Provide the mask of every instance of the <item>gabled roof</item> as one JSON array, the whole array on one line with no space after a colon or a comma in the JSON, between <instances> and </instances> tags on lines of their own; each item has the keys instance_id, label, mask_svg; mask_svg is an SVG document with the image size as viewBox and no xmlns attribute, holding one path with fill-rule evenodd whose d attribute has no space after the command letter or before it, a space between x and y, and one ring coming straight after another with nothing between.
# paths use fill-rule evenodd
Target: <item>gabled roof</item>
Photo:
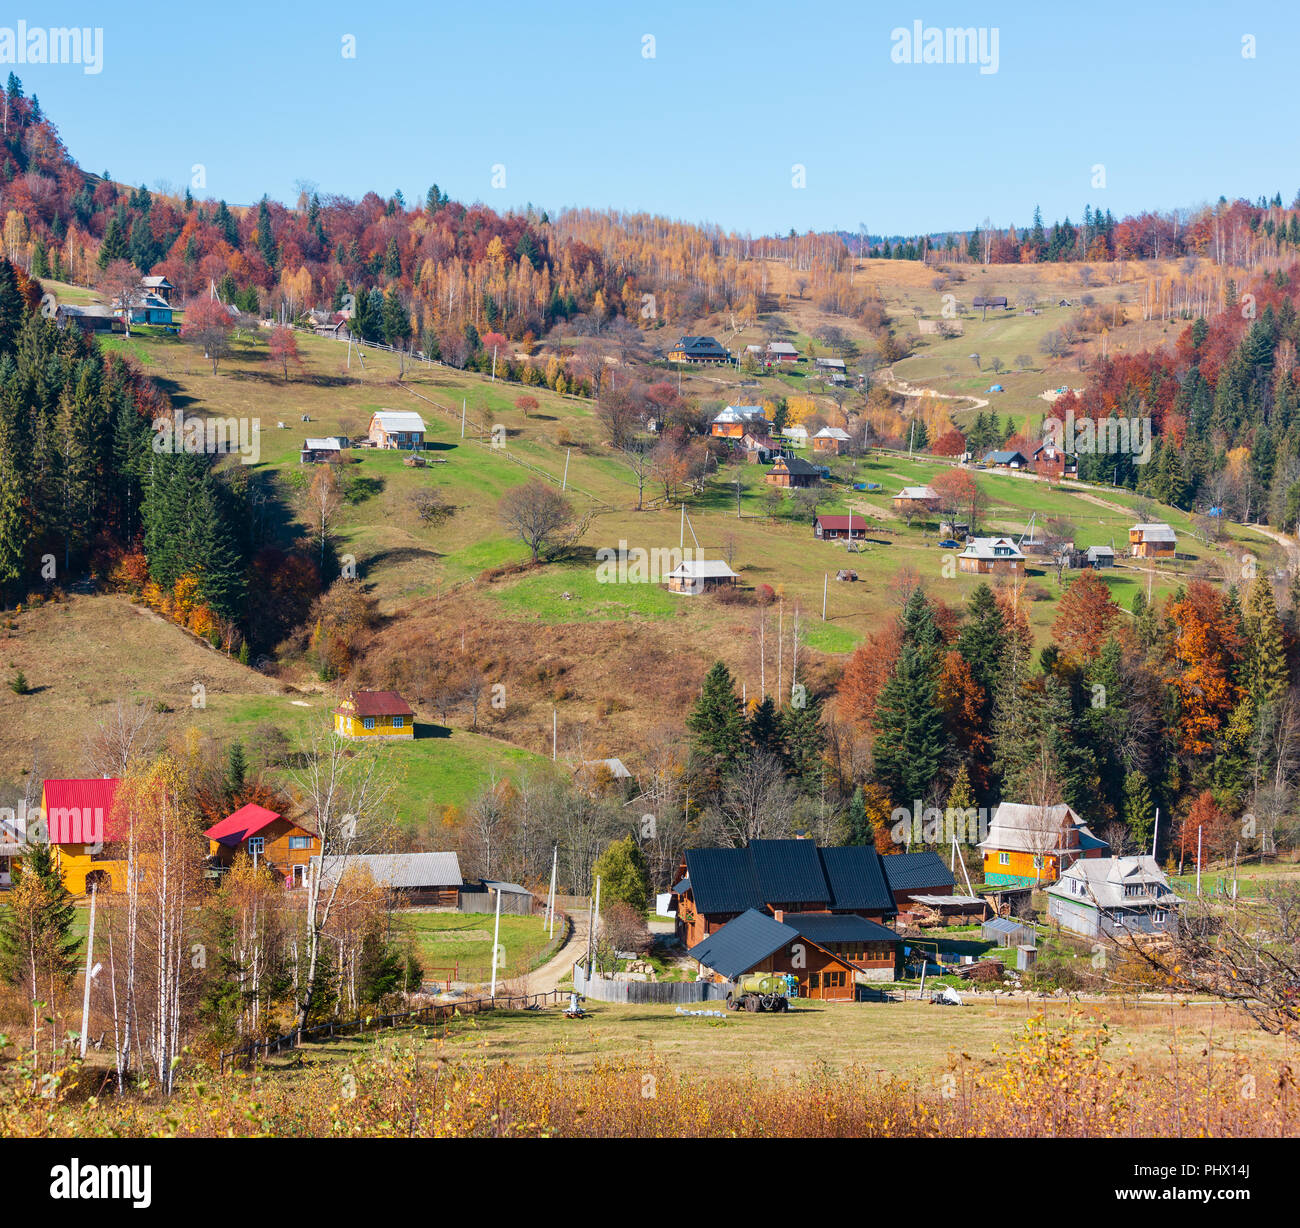
<instances>
[{"instance_id":1,"label":"gabled roof","mask_svg":"<svg viewBox=\"0 0 1300 1228\"><path fill-rule=\"evenodd\" d=\"M358 690L352 692L348 698L352 703L355 716L363 717L388 716L414 716L413 710L397 691L380 691Z\"/></svg>"},{"instance_id":2,"label":"gabled roof","mask_svg":"<svg viewBox=\"0 0 1300 1228\"><path fill-rule=\"evenodd\" d=\"M1030 804L1001 802L995 811L987 836L978 846L983 849L1032 852L1038 854L1060 851L1070 847L1066 842L1067 834L1072 828L1078 837L1078 849L1105 848L1108 844L1094 836L1081 818L1065 803L1046 807Z\"/></svg>"},{"instance_id":3,"label":"gabled roof","mask_svg":"<svg viewBox=\"0 0 1300 1228\"><path fill-rule=\"evenodd\" d=\"M1017 546L1008 538L1003 537L999 538L981 537L971 540L963 551L962 557L985 559L1004 559L1023 560L1024 556Z\"/></svg>"},{"instance_id":4,"label":"gabled roof","mask_svg":"<svg viewBox=\"0 0 1300 1228\"><path fill-rule=\"evenodd\" d=\"M797 355L797 351L794 345L786 342L769 342L766 348L768 353L785 355L786 354Z\"/></svg>"},{"instance_id":5,"label":"gabled roof","mask_svg":"<svg viewBox=\"0 0 1300 1228\"><path fill-rule=\"evenodd\" d=\"M842 910L860 910L892 914L897 911L882 868L884 860L872 846L838 846L820 849L820 855L830 892L829 907Z\"/></svg>"},{"instance_id":6,"label":"gabled roof","mask_svg":"<svg viewBox=\"0 0 1300 1228\"><path fill-rule=\"evenodd\" d=\"M850 513L846 515L818 515L815 520L824 530L847 531L865 531L868 523L864 517Z\"/></svg>"},{"instance_id":7,"label":"gabled roof","mask_svg":"<svg viewBox=\"0 0 1300 1228\"><path fill-rule=\"evenodd\" d=\"M987 453L982 460L984 464L1011 464L1018 459L1022 463L1027 463L1028 459L1020 450L995 450Z\"/></svg>"},{"instance_id":8,"label":"gabled roof","mask_svg":"<svg viewBox=\"0 0 1300 1228\"><path fill-rule=\"evenodd\" d=\"M463 885L457 854L453 852L424 852L419 853L377 854L354 855L346 858L338 857L312 858L313 863L319 866L323 883L333 881L339 874L359 870L366 871L377 885L397 889L421 889L435 887L459 887ZM508 893L513 884L487 884Z\"/></svg>"},{"instance_id":9,"label":"gabled roof","mask_svg":"<svg viewBox=\"0 0 1300 1228\"><path fill-rule=\"evenodd\" d=\"M248 803L205 831L205 837L228 846L237 846L283 816L278 813L253 803Z\"/></svg>"},{"instance_id":10,"label":"gabled roof","mask_svg":"<svg viewBox=\"0 0 1300 1228\"><path fill-rule=\"evenodd\" d=\"M799 935L819 945L830 943L879 942L901 943L901 938L896 932L878 923L854 914L812 913L784 913L782 923L796 929Z\"/></svg>"},{"instance_id":11,"label":"gabled roof","mask_svg":"<svg viewBox=\"0 0 1300 1228\"><path fill-rule=\"evenodd\" d=\"M1170 889L1166 878L1155 859L1149 855L1079 859L1065 871L1057 882L1047 889L1050 894L1074 900L1083 900L1103 908L1131 907L1147 903L1158 903L1166 908L1182 902ZM1142 888L1142 894L1125 895L1125 888Z\"/></svg>"},{"instance_id":12,"label":"gabled roof","mask_svg":"<svg viewBox=\"0 0 1300 1228\"><path fill-rule=\"evenodd\" d=\"M1087 555L1090 559L1106 556L1114 556L1115 552L1111 546L1093 546L1088 548Z\"/></svg>"},{"instance_id":13,"label":"gabled roof","mask_svg":"<svg viewBox=\"0 0 1300 1228\"><path fill-rule=\"evenodd\" d=\"M798 457L783 457L777 458L773 465L773 471L783 467L785 471L793 475L820 476L822 469Z\"/></svg>"},{"instance_id":14,"label":"gabled roof","mask_svg":"<svg viewBox=\"0 0 1300 1228\"><path fill-rule=\"evenodd\" d=\"M925 485L921 486L904 486L893 499L916 500L937 500L938 496L931 486Z\"/></svg>"},{"instance_id":15,"label":"gabled roof","mask_svg":"<svg viewBox=\"0 0 1300 1228\"><path fill-rule=\"evenodd\" d=\"M738 578L738 576L724 560L685 560L676 569L669 573L667 578L686 579L713 579Z\"/></svg>"},{"instance_id":16,"label":"gabled roof","mask_svg":"<svg viewBox=\"0 0 1300 1228\"><path fill-rule=\"evenodd\" d=\"M754 865L757 882L764 903L799 902L829 902L830 893L814 841L797 839L753 840L748 847Z\"/></svg>"},{"instance_id":17,"label":"gabled roof","mask_svg":"<svg viewBox=\"0 0 1300 1228\"><path fill-rule=\"evenodd\" d=\"M763 900L748 849L710 848L685 851L688 876L696 908L704 914L739 912L763 905Z\"/></svg>"},{"instance_id":18,"label":"gabled roof","mask_svg":"<svg viewBox=\"0 0 1300 1228\"><path fill-rule=\"evenodd\" d=\"M338 439L333 437L321 438L309 438L304 441L303 449L311 451L336 451L341 450L341 445Z\"/></svg>"},{"instance_id":19,"label":"gabled roof","mask_svg":"<svg viewBox=\"0 0 1300 1228\"><path fill-rule=\"evenodd\" d=\"M729 353L713 336L683 336L673 349L694 356L709 356L730 357Z\"/></svg>"},{"instance_id":20,"label":"gabled roof","mask_svg":"<svg viewBox=\"0 0 1300 1228\"><path fill-rule=\"evenodd\" d=\"M423 432L427 429L421 415L412 411L379 410L375 412L372 418L372 425L377 420L385 431L408 432L414 431Z\"/></svg>"},{"instance_id":21,"label":"gabled roof","mask_svg":"<svg viewBox=\"0 0 1300 1228\"><path fill-rule=\"evenodd\" d=\"M1172 527L1164 523L1148 523L1131 526L1130 533L1138 533L1144 541L1176 541L1176 535Z\"/></svg>"},{"instance_id":22,"label":"gabled roof","mask_svg":"<svg viewBox=\"0 0 1300 1228\"><path fill-rule=\"evenodd\" d=\"M828 426L819 431L814 438L828 438L835 439L842 442L851 440L849 434L841 428Z\"/></svg>"},{"instance_id":23,"label":"gabled roof","mask_svg":"<svg viewBox=\"0 0 1300 1228\"><path fill-rule=\"evenodd\" d=\"M955 877L939 855L934 850L883 856L881 862L891 892L928 889L956 885Z\"/></svg>"},{"instance_id":24,"label":"gabled roof","mask_svg":"<svg viewBox=\"0 0 1300 1228\"><path fill-rule=\"evenodd\" d=\"M766 417L761 406L728 405L711 420L715 423L748 423L755 419L762 419L766 422Z\"/></svg>"},{"instance_id":25,"label":"gabled roof","mask_svg":"<svg viewBox=\"0 0 1300 1228\"><path fill-rule=\"evenodd\" d=\"M691 957L728 979L736 979L800 936L797 930L776 920L768 914L750 908L705 938L688 952Z\"/></svg>"},{"instance_id":26,"label":"gabled roof","mask_svg":"<svg viewBox=\"0 0 1300 1228\"><path fill-rule=\"evenodd\" d=\"M44 781L43 803L49 842L53 844L107 842L114 839L113 807L120 779L107 777L83 779L48 779Z\"/></svg>"}]
</instances>

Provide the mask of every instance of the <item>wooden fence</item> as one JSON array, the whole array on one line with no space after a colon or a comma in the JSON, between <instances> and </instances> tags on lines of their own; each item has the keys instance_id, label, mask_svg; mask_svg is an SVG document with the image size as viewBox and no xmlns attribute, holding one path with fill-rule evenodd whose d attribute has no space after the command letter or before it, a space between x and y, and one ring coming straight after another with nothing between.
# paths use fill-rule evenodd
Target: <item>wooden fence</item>
<instances>
[{"instance_id":1,"label":"wooden fence","mask_svg":"<svg viewBox=\"0 0 1300 1228\"><path fill-rule=\"evenodd\" d=\"M580 964L575 964L573 972L574 989L579 993L599 1001L626 1004L687 1004L724 1000L732 984L708 982L657 982L621 981L596 975L587 976Z\"/></svg>"},{"instance_id":2,"label":"wooden fence","mask_svg":"<svg viewBox=\"0 0 1300 1228\"><path fill-rule=\"evenodd\" d=\"M347 1020L332 1020L312 1028L292 1031L279 1036L251 1040L248 1044L219 1055L221 1075L242 1065L249 1067L273 1054L294 1049L304 1042L389 1028L446 1022L459 1015L474 1014L496 1009L534 1009L566 999L569 993L557 989L533 994L513 994L456 1002L431 1004L405 1011Z\"/></svg>"}]
</instances>

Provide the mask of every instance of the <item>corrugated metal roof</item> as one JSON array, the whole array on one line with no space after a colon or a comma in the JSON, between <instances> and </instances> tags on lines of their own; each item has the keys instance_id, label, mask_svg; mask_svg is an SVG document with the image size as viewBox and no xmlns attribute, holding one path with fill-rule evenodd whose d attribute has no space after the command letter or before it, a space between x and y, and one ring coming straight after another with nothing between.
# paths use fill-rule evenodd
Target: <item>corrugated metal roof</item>
<instances>
[{"instance_id":1,"label":"corrugated metal roof","mask_svg":"<svg viewBox=\"0 0 1300 1228\"><path fill-rule=\"evenodd\" d=\"M748 849L707 849L687 850L685 856L696 908L705 914L741 911L764 904Z\"/></svg>"},{"instance_id":2,"label":"corrugated metal roof","mask_svg":"<svg viewBox=\"0 0 1300 1228\"><path fill-rule=\"evenodd\" d=\"M204 835L223 844L238 845L282 816L277 813L254 803L248 803L205 831Z\"/></svg>"},{"instance_id":3,"label":"corrugated metal roof","mask_svg":"<svg viewBox=\"0 0 1300 1228\"><path fill-rule=\"evenodd\" d=\"M932 851L913 852L882 856L881 861L889 888L891 892L947 886L955 886L956 881L952 873L937 853Z\"/></svg>"},{"instance_id":4,"label":"corrugated metal roof","mask_svg":"<svg viewBox=\"0 0 1300 1228\"><path fill-rule=\"evenodd\" d=\"M800 902L821 903L829 901L830 894L814 840L785 839L752 841L748 847L752 858L758 885L764 903Z\"/></svg>"},{"instance_id":5,"label":"corrugated metal roof","mask_svg":"<svg viewBox=\"0 0 1300 1228\"><path fill-rule=\"evenodd\" d=\"M49 842L53 844L110 842L116 837L113 808L119 782L119 778L91 778L87 779L45 779L42 799Z\"/></svg>"},{"instance_id":6,"label":"corrugated metal roof","mask_svg":"<svg viewBox=\"0 0 1300 1228\"><path fill-rule=\"evenodd\" d=\"M328 857L324 859L321 872L323 881L331 881L341 871L364 869L369 872L375 883L392 888L410 889L461 886L463 882L457 856L454 852L425 852L421 853L353 855L345 859L341 857ZM321 864L321 858L312 858L313 863ZM503 891L513 885L501 884Z\"/></svg>"},{"instance_id":7,"label":"corrugated metal roof","mask_svg":"<svg viewBox=\"0 0 1300 1228\"><path fill-rule=\"evenodd\" d=\"M820 854L830 892L829 906L838 909L853 909L891 914L897 911L882 868L883 860L872 846L843 846L820 849Z\"/></svg>"},{"instance_id":8,"label":"corrugated metal roof","mask_svg":"<svg viewBox=\"0 0 1300 1228\"><path fill-rule=\"evenodd\" d=\"M748 909L690 949L689 956L728 979L736 979L800 936L798 931L755 909Z\"/></svg>"},{"instance_id":9,"label":"corrugated metal roof","mask_svg":"<svg viewBox=\"0 0 1300 1228\"><path fill-rule=\"evenodd\" d=\"M810 913L791 914L786 912L783 917L783 923L796 929L800 935L815 943L869 941L873 942L888 941L894 943L902 942L897 933L875 922L854 914Z\"/></svg>"}]
</instances>

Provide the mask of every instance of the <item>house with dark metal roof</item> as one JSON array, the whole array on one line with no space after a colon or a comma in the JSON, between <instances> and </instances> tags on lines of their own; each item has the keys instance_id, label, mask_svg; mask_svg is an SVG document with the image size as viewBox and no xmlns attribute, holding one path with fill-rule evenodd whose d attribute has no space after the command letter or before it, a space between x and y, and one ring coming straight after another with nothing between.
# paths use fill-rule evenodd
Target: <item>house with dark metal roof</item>
<instances>
[{"instance_id":1,"label":"house with dark metal roof","mask_svg":"<svg viewBox=\"0 0 1300 1228\"><path fill-rule=\"evenodd\" d=\"M951 895L956 885L955 877L940 855L932 850L888 855L880 859L889 890L895 903L901 910L905 908L915 894L936 895Z\"/></svg>"},{"instance_id":2,"label":"house with dark metal roof","mask_svg":"<svg viewBox=\"0 0 1300 1228\"><path fill-rule=\"evenodd\" d=\"M991 450L982 458L982 462L986 467L1014 470L1021 470L1027 468L1030 460L1019 450Z\"/></svg>"},{"instance_id":3,"label":"house with dark metal roof","mask_svg":"<svg viewBox=\"0 0 1300 1228\"><path fill-rule=\"evenodd\" d=\"M675 363L692 364L724 364L731 360L731 353L712 336L683 336L679 341L668 353L668 360Z\"/></svg>"},{"instance_id":4,"label":"house with dark metal roof","mask_svg":"<svg viewBox=\"0 0 1300 1228\"><path fill-rule=\"evenodd\" d=\"M783 487L805 487L819 483L824 471L823 467L813 465L799 457L781 455L777 457L772 466L763 477L767 484Z\"/></svg>"},{"instance_id":5,"label":"house with dark metal roof","mask_svg":"<svg viewBox=\"0 0 1300 1228\"><path fill-rule=\"evenodd\" d=\"M798 979L798 996L823 1001L854 1000L859 982L894 980L902 941L892 930L859 916L816 912L798 913L769 912L754 908L747 909L691 947L688 954L700 964L700 978L730 981L755 973L790 974Z\"/></svg>"}]
</instances>

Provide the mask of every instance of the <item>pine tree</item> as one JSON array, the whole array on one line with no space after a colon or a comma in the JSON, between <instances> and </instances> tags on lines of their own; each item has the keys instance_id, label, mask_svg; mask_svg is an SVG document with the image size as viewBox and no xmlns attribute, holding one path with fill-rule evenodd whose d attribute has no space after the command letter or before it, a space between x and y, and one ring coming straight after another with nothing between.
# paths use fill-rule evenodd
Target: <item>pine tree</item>
<instances>
[{"instance_id":1,"label":"pine tree","mask_svg":"<svg viewBox=\"0 0 1300 1228\"><path fill-rule=\"evenodd\" d=\"M809 694L801 705L789 704L781 712L780 722L784 755L788 773L806 792L815 793L821 789L823 781L825 734L821 721L821 702Z\"/></svg>"},{"instance_id":2,"label":"pine tree","mask_svg":"<svg viewBox=\"0 0 1300 1228\"><path fill-rule=\"evenodd\" d=\"M847 844L861 846L874 845L874 832L866 808L862 787L858 785L851 796L848 805L846 818L848 839Z\"/></svg>"},{"instance_id":3,"label":"pine tree","mask_svg":"<svg viewBox=\"0 0 1300 1228\"><path fill-rule=\"evenodd\" d=\"M694 735L697 749L718 762L729 766L738 759L743 748L745 728L740 702L735 692L733 678L725 664L718 660L704 679L701 694L685 724Z\"/></svg>"},{"instance_id":4,"label":"pine tree","mask_svg":"<svg viewBox=\"0 0 1300 1228\"><path fill-rule=\"evenodd\" d=\"M1130 838L1140 852L1144 852L1150 847L1153 827L1154 809L1148 780L1144 772L1132 771L1125 776L1122 816Z\"/></svg>"},{"instance_id":5,"label":"pine tree","mask_svg":"<svg viewBox=\"0 0 1300 1228\"><path fill-rule=\"evenodd\" d=\"M748 725L749 742L756 753L766 753L778 757L782 754L781 733L779 715L775 702L771 696L766 696L758 703L751 714Z\"/></svg>"},{"instance_id":6,"label":"pine tree","mask_svg":"<svg viewBox=\"0 0 1300 1228\"><path fill-rule=\"evenodd\" d=\"M1288 672L1282 625L1278 615L1271 582L1264 574L1257 574L1249 591L1244 612L1245 636L1247 653L1244 665L1244 682L1259 707L1273 703L1285 693L1288 683Z\"/></svg>"},{"instance_id":7,"label":"pine tree","mask_svg":"<svg viewBox=\"0 0 1300 1228\"><path fill-rule=\"evenodd\" d=\"M22 986L34 1000L48 992L51 982L65 987L76 973L80 939L74 932L76 908L63 883L52 846L47 843L29 843L15 872L17 878L8 896L5 909L0 910L0 977L9 984Z\"/></svg>"},{"instance_id":8,"label":"pine tree","mask_svg":"<svg viewBox=\"0 0 1300 1228\"><path fill-rule=\"evenodd\" d=\"M942 761L945 745L943 718L937 702L935 674L931 664L914 644L905 643L892 674L881 690L874 719L877 735L874 746L875 774L896 804L910 805L914 799L924 799Z\"/></svg>"},{"instance_id":9,"label":"pine tree","mask_svg":"<svg viewBox=\"0 0 1300 1228\"><path fill-rule=\"evenodd\" d=\"M109 219L97 258L97 265L102 270L115 260L126 260L129 254L126 240L123 236L121 225L116 214Z\"/></svg>"},{"instance_id":10,"label":"pine tree","mask_svg":"<svg viewBox=\"0 0 1300 1228\"><path fill-rule=\"evenodd\" d=\"M976 804L976 799L972 789L966 765L962 763L954 780L947 799L947 808L951 811L964 811L974 808Z\"/></svg>"}]
</instances>

